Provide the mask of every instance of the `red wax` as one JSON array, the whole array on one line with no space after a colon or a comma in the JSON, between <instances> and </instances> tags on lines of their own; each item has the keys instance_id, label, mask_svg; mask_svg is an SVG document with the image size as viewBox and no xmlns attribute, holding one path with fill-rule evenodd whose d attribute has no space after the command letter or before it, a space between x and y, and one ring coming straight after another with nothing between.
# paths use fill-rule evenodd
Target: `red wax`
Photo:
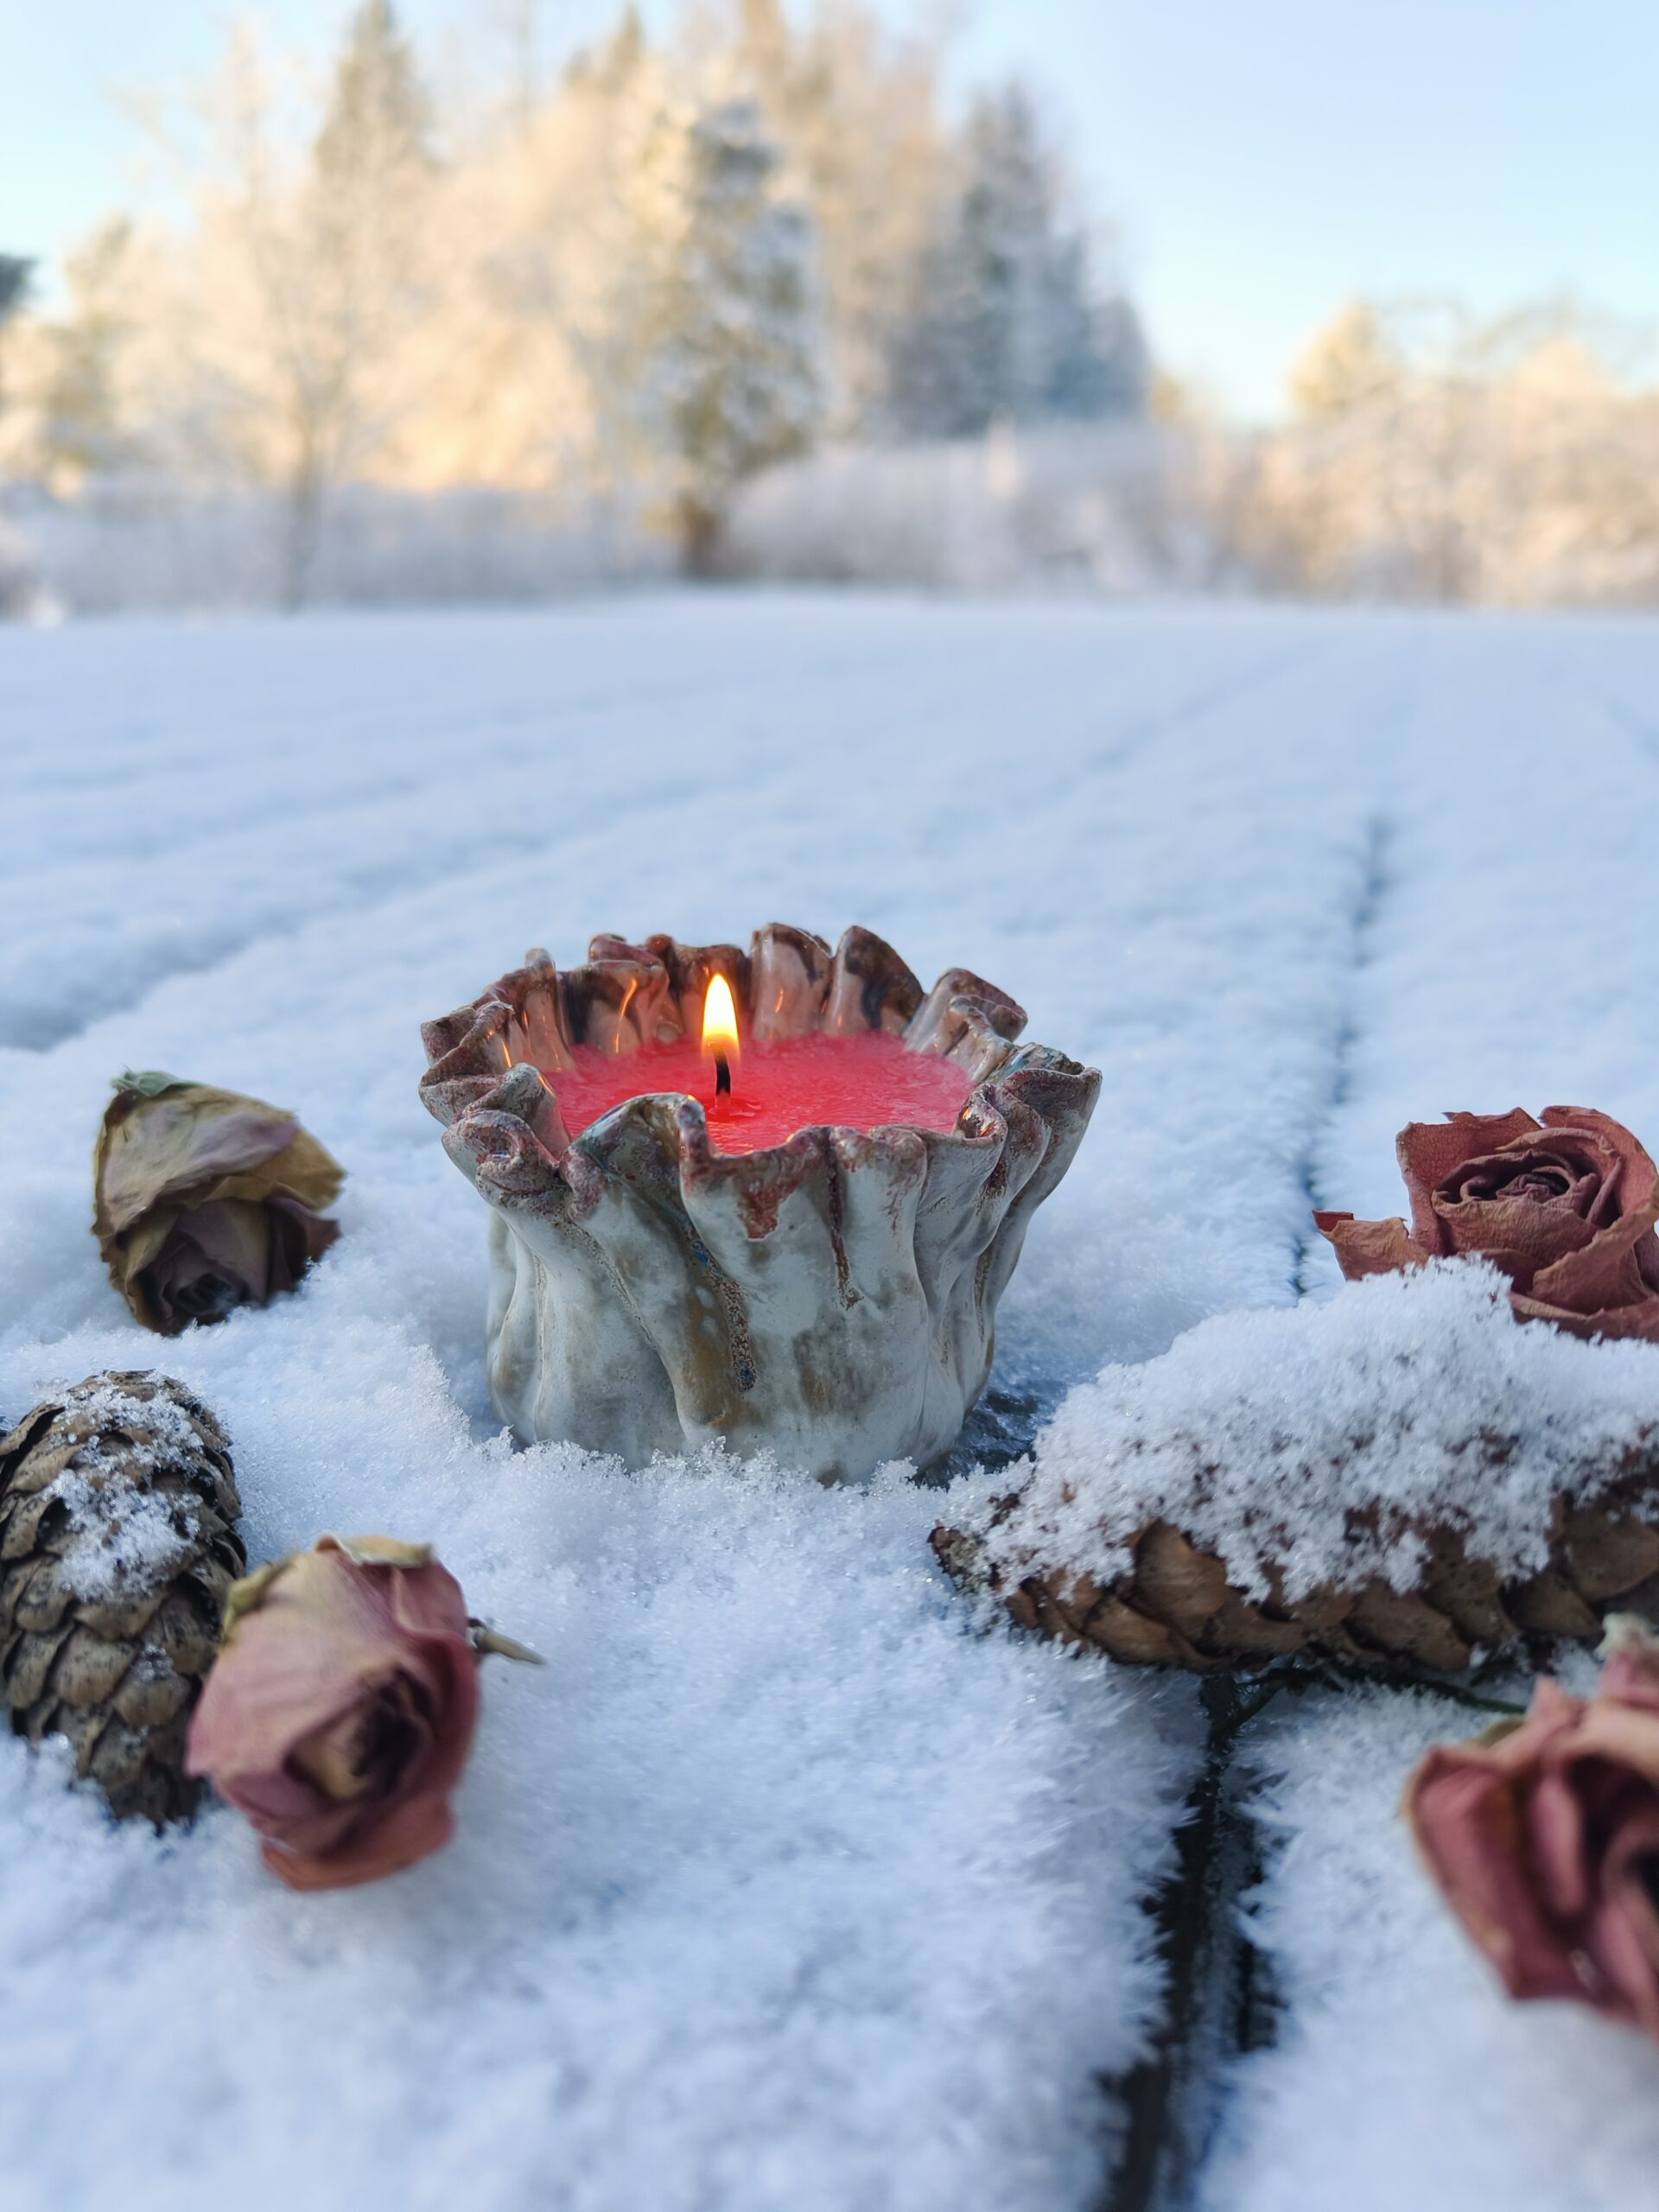
<instances>
[{"instance_id":1,"label":"red wax","mask_svg":"<svg viewBox=\"0 0 1659 2212\"><path fill-rule=\"evenodd\" d=\"M944 1131L952 1128L973 1085L967 1073L946 1058L910 1051L891 1033L872 1032L844 1036L810 1034L771 1043L745 1045L732 1061L733 1094L717 1097L713 1058L689 1039L620 1056L579 1046L572 1070L543 1071L556 1096L566 1129L573 1138L615 1106L636 1096L660 1092L690 1094L704 1105L712 1146L721 1154L740 1154L781 1144L802 1128L827 1125L867 1130L893 1123Z\"/></svg>"}]
</instances>

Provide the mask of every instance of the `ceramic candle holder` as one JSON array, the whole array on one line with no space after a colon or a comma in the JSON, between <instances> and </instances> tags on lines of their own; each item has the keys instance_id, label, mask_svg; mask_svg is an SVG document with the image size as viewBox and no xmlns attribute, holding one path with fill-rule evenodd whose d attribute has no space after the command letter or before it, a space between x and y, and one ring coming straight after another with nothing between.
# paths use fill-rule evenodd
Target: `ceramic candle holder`
<instances>
[{"instance_id":1,"label":"ceramic candle holder","mask_svg":"<svg viewBox=\"0 0 1659 2212\"><path fill-rule=\"evenodd\" d=\"M1026 1016L1010 997L963 969L950 969L926 993L895 952L868 931L849 929L836 950L804 931L774 924L756 933L751 949L594 938L586 963L560 973L539 950L468 1007L424 1027L423 1101L445 1128L444 1147L491 1207L488 1378L494 1406L521 1441L569 1440L637 1465L721 1438L740 1453L766 1451L825 1480L861 1478L894 1458L926 1465L948 1451L990 1372L996 1306L1016 1264L1032 1213L1065 1175L1092 1111L1100 1077L1043 1045L1014 1044ZM715 1151L698 1100L673 1093L633 1096L570 1140L559 1111L558 1076L582 1044L625 1054L701 1033L703 997L715 972L727 976L752 1041L886 1029L916 1052L948 1056L973 1084L953 1129L805 1128L782 1144L746 1154Z\"/></svg>"}]
</instances>

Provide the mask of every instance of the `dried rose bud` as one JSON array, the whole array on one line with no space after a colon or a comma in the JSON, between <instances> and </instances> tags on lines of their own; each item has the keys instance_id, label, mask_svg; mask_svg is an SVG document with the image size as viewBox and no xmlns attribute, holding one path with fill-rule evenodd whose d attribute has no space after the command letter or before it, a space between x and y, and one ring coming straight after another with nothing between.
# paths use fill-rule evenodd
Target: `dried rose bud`
<instances>
[{"instance_id":1,"label":"dried rose bud","mask_svg":"<svg viewBox=\"0 0 1659 2212\"><path fill-rule=\"evenodd\" d=\"M265 1865L292 1889L311 1891L359 1885L400 1871L442 1847L454 1833L449 1796L466 1764L477 1719L479 1656L486 1649L527 1659L536 1656L470 1624L460 1586L427 1548L374 1535L345 1540L325 1535L312 1550L294 1554L234 1585L226 1604L224 1642L193 1719L185 1764L189 1774L205 1775L261 1832Z\"/></svg>"},{"instance_id":2,"label":"dried rose bud","mask_svg":"<svg viewBox=\"0 0 1659 2212\"><path fill-rule=\"evenodd\" d=\"M338 1194L344 1172L290 1114L250 1097L153 1071L121 1077L103 1122L94 1151L95 1231L113 1281L143 1325L173 1335L192 1322L213 1323L244 1303L264 1304L277 1292L290 1290L340 1232L321 1211Z\"/></svg>"},{"instance_id":3,"label":"dried rose bud","mask_svg":"<svg viewBox=\"0 0 1659 2212\"><path fill-rule=\"evenodd\" d=\"M1592 1699L1572 1697L1549 1679L1540 1681L1525 1719L1500 1723L1471 1744L1431 1749L1409 1778L1403 1808L1429 1871L1468 1933L1489 1957L1515 1998L1568 1997L1659 2037L1659 1643L1633 1616L1617 1616L1609 1623L1608 1662Z\"/></svg>"},{"instance_id":4,"label":"dried rose bud","mask_svg":"<svg viewBox=\"0 0 1659 2212\"><path fill-rule=\"evenodd\" d=\"M1659 1342L1659 1169L1630 1130L1593 1109L1550 1106L1539 1122L1521 1109L1499 1117L1455 1112L1442 1123L1409 1123L1397 1139L1397 1154L1413 1211L1409 1231L1402 1217L1363 1222L1345 1212L1321 1211L1313 1216L1350 1280L1421 1264L1438 1256L1479 1256L1510 1277L1513 1310L1522 1319L1545 1319L1580 1336L1631 1337Z\"/></svg>"}]
</instances>

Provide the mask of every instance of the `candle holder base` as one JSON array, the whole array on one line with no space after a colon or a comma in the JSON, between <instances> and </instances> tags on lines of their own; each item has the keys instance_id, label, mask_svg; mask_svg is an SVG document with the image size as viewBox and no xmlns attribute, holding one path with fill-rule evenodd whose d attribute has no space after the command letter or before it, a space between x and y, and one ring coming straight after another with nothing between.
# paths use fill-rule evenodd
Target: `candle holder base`
<instances>
[{"instance_id":1,"label":"candle holder base","mask_svg":"<svg viewBox=\"0 0 1659 2212\"><path fill-rule=\"evenodd\" d=\"M596 938L585 964L561 973L539 950L467 1008L424 1027L423 1101L445 1126L444 1147L491 1207L487 1376L495 1408L521 1441L571 1440L635 1465L718 1440L829 1480L861 1478L888 1459L927 1465L949 1450L990 1373L996 1306L1017 1262L1032 1213L1064 1176L1092 1112L1100 1077L1042 1045L1015 1044L1025 1014L1008 996L965 969L950 969L928 993L882 940L853 928L835 951L811 933L775 924L756 933L750 950ZM963 1068L974 1084L953 1129L804 1128L783 1144L742 1154L715 1152L699 1102L675 1094L640 1095L570 1139L558 1109L558 1073L581 1044L625 1053L701 1032L702 1001L714 975L726 976L754 1039L882 1029Z\"/></svg>"}]
</instances>

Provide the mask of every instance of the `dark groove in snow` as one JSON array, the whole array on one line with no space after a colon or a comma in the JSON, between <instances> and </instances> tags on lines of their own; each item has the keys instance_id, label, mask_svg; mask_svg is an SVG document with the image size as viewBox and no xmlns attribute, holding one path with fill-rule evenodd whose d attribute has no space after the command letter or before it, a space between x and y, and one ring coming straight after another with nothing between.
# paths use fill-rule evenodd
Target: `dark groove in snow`
<instances>
[{"instance_id":1,"label":"dark groove in snow","mask_svg":"<svg viewBox=\"0 0 1659 2212\"><path fill-rule=\"evenodd\" d=\"M1307 1216L1298 1239L1291 1281L1299 1300L1308 1294L1307 1265L1319 1237L1310 1217L1322 1201L1316 1185L1319 1146L1325 1126L1350 1096L1352 1054L1358 1033L1355 1001L1357 982L1370 962L1380 906L1388 887L1388 853L1391 833L1386 818L1377 812L1367 823L1364 860L1349 918L1349 950L1344 969L1344 985L1332 1053L1332 1084L1325 1110L1312 1131L1298 1165L1297 1182L1306 1201Z\"/></svg>"},{"instance_id":2,"label":"dark groove in snow","mask_svg":"<svg viewBox=\"0 0 1659 2212\"><path fill-rule=\"evenodd\" d=\"M1178 1868L1154 1904L1159 1949L1169 1979L1166 2016L1149 2056L1125 2081L1102 2083L1127 2106L1126 2136L1097 2212L1189 2212L1229 2097L1231 2062L1275 2040L1279 2014L1268 1960L1250 1937L1242 1906L1265 1872L1264 1840L1245 1803L1234 1763L1242 1732L1281 1688L1301 1687L1296 1675L1283 1673L1267 1684L1258 1676L1216 1675L1204 1679L1200 1692L1209 1726L1205 1760L1177 1837ZM1320 1133L1349 1096L1353 1051L1359 1033L1355 986L1369 959L1388 882L1389 823L1377 812L1367 822L1363 855L1348 918L1348 947L1326 1109L1311 1131L1295 1173L1310 1215L1320 1200L1315 1181ZM1299 1300L1308 1293L1307 1267L1318 1233L1310 1219L1298 1239L1292 1281Z\"/></svg>"},{"instance_id":3,"label":"dark groove in snow","mask_svg":"<svg viewBox=\"0 0 1659 2212\"><path fill-rule=\"evenodd\" d=\"M1241 1733L1283 1685L1218 1675L1205 1678L1200 1693L1209 1724L1205 1760L1177 1839L1178 1866L1156 1905L1159 1949L1168 1975L1166 2024L1147 2059L1116 2088L1128 2108L1123 2146L1097 2212L1185 2212L1223 2111L1227 2064L1238 2054L1273 2041L1277 2012L1262 1956L1246 1934L1239 1902L1262 1873L1261 1836L1243 1805L1232 1764Z\"/></svg>"}]
</instances>

